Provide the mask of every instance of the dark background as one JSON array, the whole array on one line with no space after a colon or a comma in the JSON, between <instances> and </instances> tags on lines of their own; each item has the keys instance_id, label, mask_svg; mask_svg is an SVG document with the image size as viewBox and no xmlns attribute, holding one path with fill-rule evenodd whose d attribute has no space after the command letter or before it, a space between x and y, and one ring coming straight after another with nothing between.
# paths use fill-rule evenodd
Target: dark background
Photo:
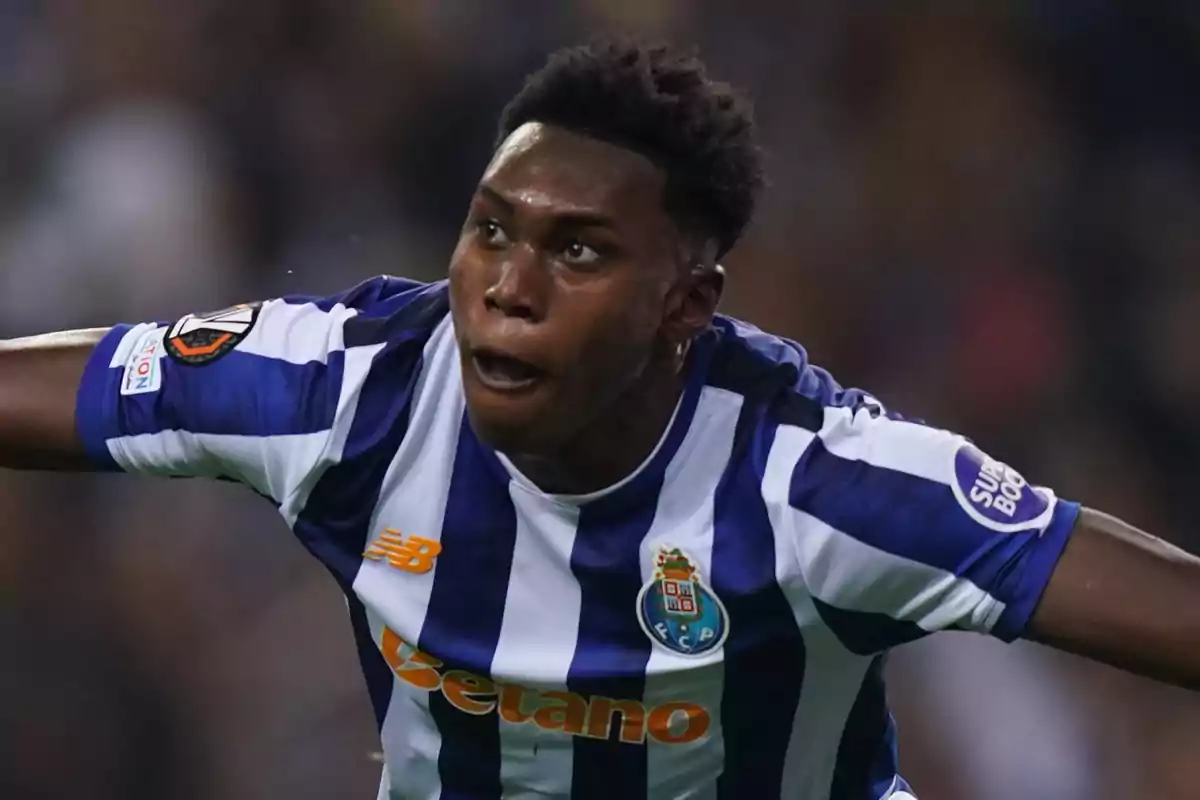
<instances>
[{"instance_id":1,"label":"dark background","mask_svg":"<svg viewBox=\"0 0 1200 800\"><path fill-rule=\"evenodd\" d=\"M1063 495L1096 505L1191 548L1200 548L1195 481L1200 450L1200 6L1167 14L1093 0L961 4L649 0L454 2L447 0L0 0L0 336L170 316L285 292L326 293L382 271L433 280L442 274L473 184L489 157L495 114L549 50L602 30L638 31L699 44L713 71L755 95L774 182L755 228L728 261L731 284L724 310L803 341L817 362L904 412L960 431ZM5 474L0 482L0 798L372 798L378 778L374 728L337 589L261 501L238 489L190 482ZM925 800L1193 798L1200 794L1200 704L1190 696L1040 650L949 634L896 653L890 670L905 770Z\"/></svg>"}]
</instances>

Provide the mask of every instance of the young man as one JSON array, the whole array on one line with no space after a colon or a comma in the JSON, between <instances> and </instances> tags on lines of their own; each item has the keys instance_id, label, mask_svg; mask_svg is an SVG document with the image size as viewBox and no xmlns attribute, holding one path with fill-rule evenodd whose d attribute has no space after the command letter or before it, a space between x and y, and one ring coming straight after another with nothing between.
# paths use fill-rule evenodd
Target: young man
<instances>
[{"instance_id":1,"label":"young man","mask_svg":"<svg viewBox=\"0 0 1200 800\"><path fill-rule=\"evenodd\" d=\"M11 467L100 469L237 479L276 503L286 522L344 588L386 754L381 798L570 797L899 798L911 791L897 772L894 732L881 679L884 653L930 632L951 628L1032 639L1183 686L1200 683L1200 561L1111 518L1055 497L953 433L900 420L864 392L842 389L797 346L715 313L725 277L718 264L751 217L762 173L748 109L694 60L662 50L611 45L560 52L504 111L499 146L474 195L445 284L378 278L331 298L280 298L180 320L9 341L0 353L0 454Z\"/></svg>"}]
</instances>

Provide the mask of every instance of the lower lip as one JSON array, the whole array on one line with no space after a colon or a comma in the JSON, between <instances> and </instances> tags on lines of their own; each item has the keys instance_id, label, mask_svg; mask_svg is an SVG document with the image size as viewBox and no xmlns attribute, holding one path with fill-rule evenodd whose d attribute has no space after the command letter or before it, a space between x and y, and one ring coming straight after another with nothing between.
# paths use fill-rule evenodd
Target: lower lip
<instances>
[{"instance_id":1,"label":"lower lip","mask_svg":"<svg viewBox=\"0 0 1200 800\"><path fill-rule=\"evenodd\" d=\"M516 381L493 375L484 370L477 359L471 358L472 363L476 375L481 383L490 390L498 393L515 394L527 392L536 386L541 380L540 375Z\"/></svg>"}]
</instances>

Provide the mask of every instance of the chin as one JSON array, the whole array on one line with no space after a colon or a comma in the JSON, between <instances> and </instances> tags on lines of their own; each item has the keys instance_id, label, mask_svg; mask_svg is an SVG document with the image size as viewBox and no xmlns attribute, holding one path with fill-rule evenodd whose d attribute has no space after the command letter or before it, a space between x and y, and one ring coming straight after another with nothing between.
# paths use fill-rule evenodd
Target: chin
<instances>
[{"instance_id":1,"label":"chin","mask_svg":"<svg viewBox=\"0 0 1200 800\"><path fill-rule=\"evenodd\" d=\"M468 401L467 406L468 417L473 431L480 442L492 449L507 455L540 453L552 449L552 436L547 435L546 414L538 409L523 409L501 408L485 402L475 403Z\"/></svg>"}]
</instances>

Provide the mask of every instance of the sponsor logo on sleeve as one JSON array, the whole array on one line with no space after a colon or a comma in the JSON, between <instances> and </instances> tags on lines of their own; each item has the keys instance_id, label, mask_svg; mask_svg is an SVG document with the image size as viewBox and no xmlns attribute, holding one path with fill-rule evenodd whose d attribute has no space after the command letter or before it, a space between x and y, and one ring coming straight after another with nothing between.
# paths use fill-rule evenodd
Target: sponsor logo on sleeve
<instances>
[{"instance_id":1,"label":"sponsor logo on sleeve","mask_svg":"<svg viewBox=\"0 0 1200 800\"><path fill-rule=\"evenodd\" d=\"M1047 490L1030 486L1021 474L1007 465L986 455L971 443L963 442L954 455L954 477L952 488L958 501L967 514L984 527L1001 532L1012 532L1046 527L1053 510L1053 497Z\"/></svg>"},{"instance_id":2,"label":"sponsor logo on sleeve","mask_svg":"<svg viewBox=\"0 0 1200 800\"><path fill-rule=\"evenodd\" d=\"M127 396L157 392L161 388L163 374L161 360L165 352L164 343L165 328L159 328L147 332L141 337L126 362L121 384L120 395Z\"/></svg>"},{"instance_id":3,"label":"sponsor logo on sleeve","mask_svg":"<svg viewBox=\"0 0 1200 800\"><path fill-rule=\"evenodd\" d=\"M259 304L243 304L219 311L205 314L189 314L173 324L166 335L165 346L168 356L181 364L196 366L212 363L234 349L250 332L257 320L260 308Z\"/></svg>"}]
</instances>

